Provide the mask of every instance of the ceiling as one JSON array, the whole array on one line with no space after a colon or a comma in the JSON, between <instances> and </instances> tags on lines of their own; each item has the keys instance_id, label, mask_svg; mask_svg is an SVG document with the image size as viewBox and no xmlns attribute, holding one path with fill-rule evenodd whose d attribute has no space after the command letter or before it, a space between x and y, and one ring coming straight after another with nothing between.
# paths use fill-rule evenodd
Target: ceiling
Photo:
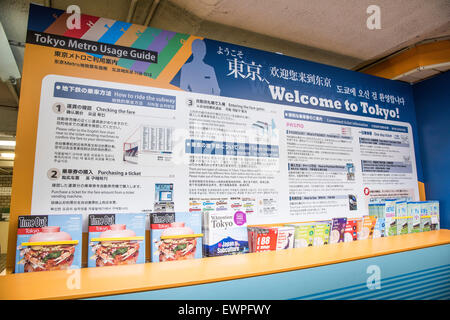
<instances>
[{"instance_id":1,"label":"ceiling","mask_svg":"<svg viewBox=\"0 0 450 320\"><path fill-rule=\"evenodd\" d=\"M64 10L71 4L79 5L82 13L119 20L142 24L148 23L153 27L206 37L288 55L304 59L355 70L375 62L400 50L417 44L425 40L450 36L450 0L350 0L159 0L34 0L33 3L47 5ZM0 46L9 46L12 62L16 64L20 74L22 69L27 22L30 0L0 0L0 21L6 37ZM12 87L9 83L0 82L0 134L14 135L17 112L17 97L20 81ZM415 82L434 74L448 70L449 66L439 66L439 68L418 70L414 73L402 75L399 80ZM366 24L369 15L366 11L370 4L377 4L380 8L381 29L369 30Z\"/></svg>"},{"instance_id":2,"label":"ceiling","mask_svg":"<svg viewBox=\"0 0 450 320\"><path fill-rule=\"evenodd\" d=\"M420 81L437 75L446 71L450 70L450 62L445 63L420 67L409 71L398 76L393 79L407 82L411 83L415 83Z\"/></svg>"},{"instance_id":3,"label":"ceiling","mask_svg":"<svg viewBox=\"0 0 450 320\"><path fill-rule=\"evenodd\" d=\"M269 0L200 0L196 1L170 0L175 4L191 12L201 18L286 40L356 58L364 61L383 56L397 49L405 47L427 38L445 35L450 35L450 0L434 0L430 1L416 0L343 0L339 1L327 0L302 1L282 0L275 1ZM380 7L381 30L368 30L366 23L369 16L366 11L369 6L374 3Z\"/></svg>"},{"instance_id":4,"label":"ceiling","mask_svg":"<svg viewBox=\"0 0 450 320\"><path fill-rule=\"evenodd\" d=\"M150 25L163 28L202 36L207 32L211 39L233 42L242 42L236 30L241 31L258 39L276 39L284 41L277 51L287 54L284 49L292 45L298 45L309 49L308 53L302 52L288 54L298 57L316 61L326 53L343 57L342 61L330 59L326 63L345 68L352 69L366 63L386 56L398 50L415 44L426 39L450 36L450 0L377 0L376 4L380 7L381 30L368 30L366 22L369 15L366 11L369 5L373 4L374 0L227 0L161 0ZM48 4L55 8L64 9L71 4L79 5L83 13L126 21L132 0L33 0L0 0L0 18L8 39L20 43L25 41L29 3ZM153 0L137 0L135 10L131 14L131 22L140 24L144 23ZM23 61L23 47L13 45L12 50L20 69ZM251 47L261 47L262 40L245 44ZM213 30L206 32L204 25L213 26Z\"/></svg>"}]
</instances>

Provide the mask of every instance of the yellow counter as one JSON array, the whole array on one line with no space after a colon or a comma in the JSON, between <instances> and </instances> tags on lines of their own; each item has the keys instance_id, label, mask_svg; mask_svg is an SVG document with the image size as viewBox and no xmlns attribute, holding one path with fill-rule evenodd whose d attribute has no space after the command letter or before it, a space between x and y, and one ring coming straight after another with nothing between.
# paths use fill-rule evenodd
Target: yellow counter
<instances>
[{"instance_id":1,"label":"yellow counter","mask_svg":"<svg viewBox=\"0 0 450 320\"><path fill-rule=\"evenodd\" d=\"M230 256L216 257L184 261L157 263L150 263L125 266L94 268L83 268L78 270L41 272L22 274L8 274L0 277L0 299L69 299L95 297L153 290L230 280L309 268L389 254L441 245L450 244L450 230L441 230L376 239L334 244L318 247L299 248L285 250Z\"/></svg>"}]
</instances>

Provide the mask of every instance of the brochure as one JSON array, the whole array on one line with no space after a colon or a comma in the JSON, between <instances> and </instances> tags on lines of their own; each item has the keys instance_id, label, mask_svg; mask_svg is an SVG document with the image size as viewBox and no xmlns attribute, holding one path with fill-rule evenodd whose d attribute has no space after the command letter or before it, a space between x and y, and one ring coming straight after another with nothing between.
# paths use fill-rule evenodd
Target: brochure
<instances>
[{"instance_id":1,"label":"brochure","mask_svg":"<svg viewBox=\"0 0 450 320\"><path fill-rule=\"evenodd\" d=\"M440 228L440 212L439 201L433 200L435 201L430 201L431 203L431 230L439 230Z\"/></svg>"},{"instance_id":2,"label":"brochure","mask_svg":"<svg viewBox=\"0 0 450 320\"><path fill-rule=\"evenodd\" d=\"M203 201L203 231L204 235L203 242L203 256L205 257L240 254L249 252L248 240L247 221L246 213L242 209L242 201L236 198L229 201L219 200L221 203L219 212L219 206L216 201L207 200Z\"/></svg>"},{"instance_id":3,"label":"brochure","mask_svg":"<svg viewBox=\"0 0 450 320\"><path fill-rule=\"evenodd\" d=\"M18 217L17 244L15 269L15 273L73 269L77 269L81 267L82 235L82 217L78 214L57 214L52 215L26 215Z\"/></svg>"},{"instance_id":4,"label":"brochure","mask_svg":"<svg viewBox=\"0 0 450 320\"><path fill-rule=\"evenodd\" d=\"M368 206L369 215L373 216L376 215L377 215L377 211L376 204L374 203L369 203Z\"/></svg>"},{"instance_id":5,"label":"brochure","mask_svg":"<svg viewBox=\"0 0 450 320\"><path fill-rule=\"evenodd\" d=\"M344 242L344 235L347 218L343 217L345 218L333 218L332 221L332 226L330 236L330 243L333 243Z\"/></svg>"},{"instance_id":6,"label":"brochure","mask_svg":"<svg viewBox=\"0 0 450 320\"><path fill-rule=\"evenodd\" d=\"M249 248L250 252L272 251L277 250L289 249L294 247L294 235L295 231L294 227L279 226L269 227L265 227L255 226L253 227L248 227L249 237Z\"/></svg>"},{"instance_id":7,"label":"brochure","mask_svg":"<svg viewBox=\"0 0 450 320\"><path fill-rule=\"evenodd\" d=\"M372 216L380 217L384 217L385 203L372 203L370 204L369 205L369 215Z\"/></svg>"},{"instance_id":8,"label":"brochure","mask_svg":"<svg viewBox=\"0 0 450 320\"><path fill-rule=\"evenodd\" d=\"M150 228L151 258L151 262L160 262L191 259L202 258L202 245L203 241L201 212L157 212L155 213L150 213Z\"/></svg>"},{"instance_id":9,"label":"brochure","mask_svg":"<svg viewBox=\"0 0 450 320\"><path fill-rule=\"evenodd\" d=\"M325 220L323 221L318 221L314 223L314 232L313 236L314 236L313 246L320 246L328 244L330 239L331 226L332 222L331 220Z\"/></svg>"},{"instance_id":10,"label":"brochure","mask_svg":"<svg viewBox=\"0 0 450 320\"><path fill-rule=\"evenodd\" d=\"M140 263L145 263L145 228L146 214L90 214L88 217L88 226L89 252L88 267L96 267L107 266L124 265Z\"/></svg>"},{"instance_id":11,"label":"brochure","mask_svg":"<svg viewBox=\"0 0 450 320\"><path fill-rule=\"evenodd\" d=\"M408 233L408 206L406 201L399 201L401 202L396 202L396 210L397 230L397 235L406 234Z\"/></svg>"},{"instance_id":12,"label":"brochure","mask_svg":"<svg viewBox=\"0 0 450 320\"><path fill-rule=\"evenodd\" d=\"M287 249L294 248L294 240L295 228L286 226L282 227L278 227L274 227L278 229L278 233L276 250L282 250Z\"/></svg>"},{"instance_id":13,"label":"brochure","mask_svg":"<svg viewBox=\"0 0 450 320\"><path fill-rule=\"evenodd\" d=\"M421 207L421 202L407 202L408 214L408 233L412 233L421 232L420 227Z\"/></svg>"},{"instance_id":14,"label":"brochure","mask_svg":"<svg viewBox=\"0 0 450 320\"><path fill-rule=\"evenodd\" d=\"M351 218L347 219L344 235L344 242L349 242L358 240L358 235L359 229L361 222L362 218Z\"/></svg>"},{"instance_id":15,"label":"brochure","mask_svg":"<svg viewBox=\"0 0 450 320\"><path fill-rule=\"evenodd\" d=\"M306 222L302 223L288 224L285 226L292 227L293 227L295 231L294 236L294 247L296 248L312 246L313 245L315 229L315 224L311 222Z\"/></svg>"},{"instance_id":16,"label":"brochure","mask_svg":"<svg viewBox=\"0 0 450 320\"><path fill-rule=\"evenodd\" d=\"M366 215L367 216L363 216L362 224L362 228L360 233L358 236L358 240L371 239L373 238L373 234L377 218L376 216L372 216Z\"/></svg>"},{"instance_id":17,"label":"brochure","mask_svg":"<svg viewBox=\"0 0 450 320\"><path fill-rule=\"evenodd\" d=\"M420 224L420 228L422 232L431 231L431 216L432 206L432 202L428 201L421 203L421 209Z\"/></svg>"},{"instance_id":18,"label":"brochure","mask_svg":"<svg viewBox=\"0 0 450 320\"><path fill-rule=\"evenodd\" d=\"M396 211L397 201L393 200L387 200L385 203L384 210L384 214L381 216L386 219L385 220L386 236L392 236L397 235L397 226Z\"/></svg>"},{"instance_id":19,"label":"brochure","mask_svg":"<svg viewBox=\"0 0 450 320\"><path fill-rule=\"evenodd\" d=\"M386 235L385 218L381 217L380 217L378 218L377 218L373 233L373 239L383 237L387 236Z\"/></svg>"},{"instance_id":20,"label":"brochure","mask_svg":"<svg viewBox=\"0 0 450 320\"><path fill-rule=\"evenodd\" d=\"M248 227L248 233L249 251L254 252L271 251L276 250L276 244L277 234L278 230L272 228L256 227Z\"/></svg>"}]
</instances>

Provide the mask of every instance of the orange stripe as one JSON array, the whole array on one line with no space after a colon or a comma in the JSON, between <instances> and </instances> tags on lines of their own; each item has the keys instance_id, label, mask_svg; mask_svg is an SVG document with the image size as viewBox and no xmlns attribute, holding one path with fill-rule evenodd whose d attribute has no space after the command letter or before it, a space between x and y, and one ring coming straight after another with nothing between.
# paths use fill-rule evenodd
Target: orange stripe
<instances>
[{"instance_id":1,"label":"orange stripe","mask_svg":"<svg viewBox=\"0 0 450 320\"><path fill-rule=\"evenodd\" d=\"M423 182L418 181L419 197L420 201L426 201L425 186Z\"/></svg>"},{"instance_id":2,"label":"orange stripe","mask_svg":"<svg viewBox=\"0 0 450 320\"><path fill-rule=\"evenodd\" d=\"M362 71L364 73L386 78L391 79L396 77L404 73L411 71L420 67L442 63L449 62L450 60L450 40L445 40L443 41L435 42L421 45L409 49L384 61Z\"/></svg>"},{"instance_id":3,"label":"orange stripe","mask_svg":"<svg viewBox=\"0 0 450 320\"><path fill-rule=\"evenodd\" d=\"M145 29L145 27L139 25L133 24L132 24L122 36L116 41L115 45L119 45L129 47L137 40L139 36L136 34L138 31L143 32Z\"/></svg>"},{"instance_id":4,"label":"orange stripe","mask_svg":"<svg viewBox=\"0 0 450 320\"><path fill-rule=\"evenodd\" d=\"M67 18L71 15L65 12L56 19L44 32L47 33L58 35L62 35L66 32L67 28L66 22Z\"/></svg>"},{"instance_id":5,"label":"orange stripe","mask_svg":"<svg viewBox=\"0 0 450 320\"><path fill-rule=\"evenodd\" d=\"M201 37L190 36L184 44L167 65L159 75L157 80L165 83L169 83L175 76L186 62L192 53L191 47L192 43L195 39L204 39Z\"/></svg>"}]
</instances>

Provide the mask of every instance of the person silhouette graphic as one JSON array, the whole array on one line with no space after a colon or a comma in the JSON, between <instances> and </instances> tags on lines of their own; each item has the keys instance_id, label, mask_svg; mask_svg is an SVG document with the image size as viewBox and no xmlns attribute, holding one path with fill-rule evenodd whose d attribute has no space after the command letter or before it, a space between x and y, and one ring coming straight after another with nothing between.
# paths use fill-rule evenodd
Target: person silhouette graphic
<instances>
[{"instance_id":1,"label":"person silhouette graphic","mask_svg":"<svg viewBox=\"0 0 450 320\"><path fill-rule=\"evenodd\" d=\"M203 40L197 39L192 42L192 52L193 58L191 62L184 64L181 69L180 82L180 88L183 90L199 93L220 95L220 89L218 85L214 68L206 64L203 60L206 54L206 46Z\"/></svg>"}]
</instances>

